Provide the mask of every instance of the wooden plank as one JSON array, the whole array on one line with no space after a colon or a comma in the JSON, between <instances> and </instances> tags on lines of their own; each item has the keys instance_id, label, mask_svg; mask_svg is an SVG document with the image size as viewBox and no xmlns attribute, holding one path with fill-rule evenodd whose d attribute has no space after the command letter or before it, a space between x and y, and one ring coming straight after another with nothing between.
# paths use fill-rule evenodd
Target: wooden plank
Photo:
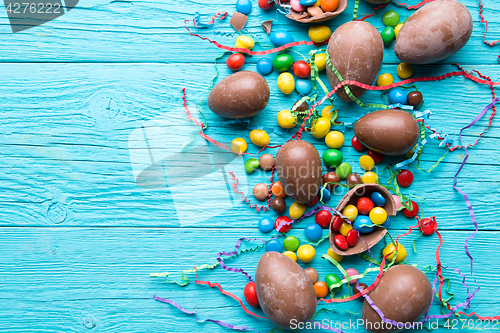
<instances>
[{"instance_id":1,"label":"wooden plank","mask_svg":"<svg viewBox=\"0 0 500 333\"><path fill-rule=\"evenodd\" d=\"M195 12L199 12L203 22L208 22L211 16L218 12L228 11L230 16L235 9L233 1L203 2L188 1L171 3L160 1L134 1L82 0L73 10L55 20L38 27L14 34L8 24L7 13L2 11L0 15L3 23L0 27L3 42L0 48L0 62L127 62L183 63L187 57L190 62L209 62L223 52L212 45L195 37L190 37L183 25L184 20L193 18ZM479 8L476 0L463 1L471 13L474 23L473 34L468 44L458 53L442 63L457 62L463 64L497 64L497 57L482 41L484 26L479 20ZM270 46L269 38L260 27L261 22L267 19L279 19L274 28L284 28L290 31L296 40L310 40L307 36L307 26L289 20L273 10L264 12L255 5L248 22L247 28L255 38L266 46ZM495 0L484 0L484 15L488 21L488 40L498 39L500 29ZM198 33L211 39L215 39L226 45L234 45L235 36L227 18L224 22L218 21L214 30L231 34L231 37L218 36L214 35L213 29L196 29ZM404 19L411 13L393 3L386 8L378 10L373 18L366 19L380 31L384 28L380 17L387 9L398 10ZM354 1L349 1L347 9L338 17L327 23L332 31L341 24L352 19ZM398 64L399 60L395 56L391 46L385 51L385 63ZM361 1L358 18L372 12L373 6ZM299 47L296 51L305 52L309 48ZM186 49L186 39L190 47Z\"/></svg>"}]
</instances>

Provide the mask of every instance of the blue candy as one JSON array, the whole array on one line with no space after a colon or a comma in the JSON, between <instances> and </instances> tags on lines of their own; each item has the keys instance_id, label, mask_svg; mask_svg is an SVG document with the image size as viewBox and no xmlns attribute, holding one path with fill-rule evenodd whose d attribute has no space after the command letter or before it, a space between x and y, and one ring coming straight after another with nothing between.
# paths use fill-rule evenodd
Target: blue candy
<instances>
[{"instance_id":1,"label":"blue candy","mask_svg":"<svg viewBox=\"0 0 500 333\"><path fill-rule=\"evenodd\" d=\"M264 57L264 58L259 59L257 63L257 71L262 75L267 75L271 73L273 69L273 67L272 60L268 58Z\"/></svg>"},{"instance_id":2,"label":"blue candy","mask_svg":"<svg viewBox=\"0 0 500 333\"><path fill-rule=\"evenodd\" d=\"M323 194L322 200L323 202L327 202L331 200L331 194L329 190L325 188L324 188L322 192Z\"/></svg>"},{"instance_id":3,"label":"blue candy","mask_svg":"<svg viewBox=\"0 0 500 333\"><path fill-rule=\"evenodd\" d=\"M373 192L370 197L375 206L380 207L384 206L386 201L384 197L378 192Z\"/></svg>"},{"instance_id":4,"label":"blue candy","mask_svg":"<svg viewBox=\"0 0 500 333\"><path fill-rule=\"evenodd\" d=\"M406 104L407 102L407 94L400 88L394 88L389 92L388 96L390 104L395 104L399 103L402 104Z\"/></svg>"},{"instance_id":5,"label":"blue candy","mask_svg":"<svg viewBox=\"0 0 500 333\"><path fill-rule=\"evenodd\" d=\"M300 0L300 5L305 6L310 6L314 5L317 1L318 0Z\"/></svg>"},{"instance_id":6,"label":"blue candy","mask_svg":"<svg viewBox=\"0 0 500 333\"><path fill-rule=\"evenodd\" d=\"M305 234L308 239L312 241L317 241L321 239L322 235L322 228L316 223L311 223L305 227Z\"/></svg>"},{"instance_id":7,"label":"blue candy","mask_svg":"<svg viewBox=\"0 0 500 333\"><path fill-rule=\"evenodd\" d=\"M312 85L311 80L307 79L296 79L295 84L295 88L298 93L303 95L307 95L311 90L312 89Z\"/></svg>"},{"instance_id":8,"label":"blue candy","mask_svg":"<svg viewBox=\"0 0 500 333\"><path fill-rule=\"evenodd\" d=\"M386 221L381 225L387 229L390 227L391 223L391 218L388 216L386 220Z\"/></svg>"},{"instance_id":9,"label":"blue candy","mask_svg":"<svg viewBox=\"0 0 500 333\"><path fill-rule=\"evenodd\" d=\"M373 224L368 216L362 215L358 215L353 224L354 229L355 229L361 233L366 234L372 232L374 228L374 226L369 227L371 226L369 225L373 225Z\"/></svg>"},{"instance_id":10,"label":"blue candy","mask_svg":"<svg viewBox=\"0 0 500 333\"><path fill-rule=\"evenodd\" d=\"M288 31L284 30L274 30L270 35L270 39L272 44L278 47L290 43L292 43L294 40L292 36Z\"/></svg>"},{"instance_id":11,"label":"blue candy","mask_svg":"<svg viewBox=\"0 0 500 333\"><path fill-rule=\"evenodd\" d=\"M247 15L251 12L252 6L252 4L250 0L238 0L236 3L236 10L241 13Z\"/></svg>"},{"instance_id":12,"label":"blue candy","mask_svg":"<svg viewBox=\"0 0 500 333\"><path fill-rule=\"evenodd\" d=\"M272 251L281 253L283 250L283 244L279 241L276 239L272 239L266 244L265 249L266 247L266 252L268 252Z\"/></svg>"},{"instance_id":13,"label":"blue candy","mask_svg":"<svg viewBox=\"0 0 500 333\"><path fill-rule=\"evenodd\" d=\"M258 223L259 230L264 233L267 233L273 230L274 226L274 221L271 219L267 217L263 217Z\"/></svg>"}]
</instances>

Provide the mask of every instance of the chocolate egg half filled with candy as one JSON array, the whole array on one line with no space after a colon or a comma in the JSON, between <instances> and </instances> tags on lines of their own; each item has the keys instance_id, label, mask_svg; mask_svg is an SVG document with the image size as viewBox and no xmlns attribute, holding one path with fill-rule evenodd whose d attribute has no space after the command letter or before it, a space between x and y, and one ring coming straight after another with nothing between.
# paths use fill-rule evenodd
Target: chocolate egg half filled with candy
<instances>
[{"instance_id":1,"label":"chocolate egg half filled with candy","mask_svg":"<svg viewBox=\"0 0 500 333\"><path fill-rule=\"evenodd\" d=\"M370 85L375 81L382 64L384 48L383 42L380 34L371 24L361 21L352 21L344 24L335 30L330 39L327 50L332 64L344 80L353 80ZM330 85L334 88L341 81L327 64L326 69ZM350 91L358 98L364 94L366 90L356 86L349 86ZM339 98L344 101L352 101L343 88L341 88L335 92Z\"/></svg>"},{"instance_id":2,"label":"chocolate egg half filled with candy","mask_svg":"<svg viewBox=\"0 0 500 333\"><path fill-rule=\"evenodd\" d=\"M267 252L263 254L258 263L256 271L255 279L257 295L260 305L264 313L272 323L281 328L289 329L293 328L294 324L303 323L309 321L315 313L317 300L315 291L311 280L301 267L294 261L288 257L278 252Z\"/></svg>"},{"instance_id":3,"label":"chocolate egg half filled with candy","mask_svg":"<svg viewBox=\"0 0 500 333\"><path fill-rule=\"evenodd\" d=\"M222 80L213 87L208 96L208 106L213 112L220 116L233 119L251 117L262 111L267 105L270 95L269 87L266 81L260 74L249 71L241 71L230 75Z\"/></svg>"},{"instance_id":4,"label":"chocolate egg half filled with candy","mask_svg":"<svg viewBox=\"0 0 500 333\"><path fill-rule=\"evenodd\" d=\"M385 155L402 155L412 150L418 142L420 135L420 129L418 124L413 115L405 111L396 110L392 109L375 111L365 115L358 120L355 125L354 130L356 136L360 142L370 149Z\"/></svg>"},{"instance_id":5,"label":"chocolate egg half filled with candy","mask_svg":"<svg viewBox=\"0 0 500 333\"><path fill-rule=\"evenodd\" d=\"M462 4L455 0L436 0L422 7L412 14L404 24L397 36L394 48L396 56L402 61L413 64L427 64L436 62L446 58L459 51L468 41L472 33L473 23L471 15L467 8Z\"/></svg>"},{"instance_id":6,"label":"chocolate egg half filled with candy","mask_svg":"<svg viewBox=\"0 0 500 333\"><path fill-rule=\"evenodd\" d=\"M383 322L381 318L365 299L362 310L362 317L365 327L369 332L378 333L387 333L401 331L405 323L414 323L427 311L431 304L433 295L431 283L425 274L415 267L407 265L398 265L392 267L384 273L378 284L368 295L373 303L381 310L385 318L398 322L400 327Z\"/></svg>"},{"instance_id":7,"label":"chocolate egg half filled with candy","mask_svg":"<svg viewBox=\"0 0 500 333\"><path fill-rule=\"evenodd\" d=\"M321 186L322 176L322 164L320 156L315 147L307 141L299 140L293 140L284 144L277 152L275 162L275 168L278 177L287 195L291 197L296 201L300 203L308 203L313 200L318 193Z\"/></svg>"}]
</instances>

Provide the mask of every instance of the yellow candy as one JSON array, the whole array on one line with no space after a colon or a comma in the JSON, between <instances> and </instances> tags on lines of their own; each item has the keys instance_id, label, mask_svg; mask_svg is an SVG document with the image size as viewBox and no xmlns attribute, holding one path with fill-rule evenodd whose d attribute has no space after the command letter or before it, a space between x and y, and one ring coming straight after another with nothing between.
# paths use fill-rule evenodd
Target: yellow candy
<instances>
[{"instance_id":1,"label":"yellow candy","mask_svg":"<svg viewBox=\"0 0 500 333\"><path fill-rule=\"evenodd\" d=\"M369 217L373 224L381 225L382 224L387 220L387 212L381 207L376 207L372 209L369 214Z\"/></svg>"},{"instance_id":2,"label":"yellow candy","mask_svg":"<svg viewBox=\"0 0 500 333\"><path fill-rule=\"evenodd\" d=\"M329 248L327 252L328 257L329 256L338 262L340 262L343 258L343 256L338 254L335 252L330 248Z\"/></svg>"},{"instance_id":3,"label":"yellow candy","mask_svg":"<svg viewBox=\"0 0 500 333\"><path fill-rule=\"evenodd\" d=\"M270 142L270 138L266 131L262 130L257 129L250 131L250 138L251 142L258 146L262 147L268 145Z\"/></svg>"},{"instance_id":4,"label":"yellow candy","mask_svg":"<svg viewBox=\"0 0 500 333\"><path fill-rule=\"evenodd\" d=\"M382 74L378 77L376 82L377 86L385 86L394 83L394 79L392 75L388 73L384 73L386 74Z\"/></svg>"},{"instance_id":5,"label":"yellow candy","mask_svg":"<svg viewBox=\"0 0 500 333\"><path fill-rule=\"evenodd\" d=\"M248 145L247 147L247 142L242 138L235 138L231 143L231 150L237 153L242 153L246 152Z\"/></svg>"},{"instance_id":6,"label":"yellow candy","mask_svg":"<svg viewBox=\"0 0 500 333\"><path fill-rule=\"evenodd\" d=\"M334 114L333 115L333 110L332 106L326 106L322 109L321 116L322 118L326 118L326 119L330 120L332 119Z\"/></svg>"},{"instance_id":7,"label":"yellow candy","mask_svg":"<svg viewBox=\"0 0 500 333\"><path fill-rule=\"evenodd\" d=\"M296 117L292 117L291 112L290 110L283 110L278 113L277 118L278 125L283 128L291 128L295 127L296 123Z\"/></svg>"},{"instance_id":8,"label":"yellow candy","mask_svg":"<svg viewBox=\"0 0 500 333\"><path fill-rule=\"evenodd\" d=\"M292 203L289 209L289 214L291 219L295 220L299 218L305 213L306 207L305 205L297 202L293 202L295 203Z\"/></svg>"},{"instance_id":9,"label":"yellow candy","mask_svg":"<svg viewBox=\"0 0 500 333\"><path fill-rule=\"evenodd\" d=\"M290 73L286 72L280 74L278 78L277 83L279 90L285 94L289 95L290 94L294 91L295 87L295 82L294 78Z\"/></svg>"},{"instance_id":10,"label":"yellow candy","mask_svg":"<svg viewBox=\"0 0 500 333\"><path fill-rule=\"evenodd\" d=\"M397 72L398 76L402 79L406 79L412 76L413 72L413 68L412 67L409 63L403 62L397 66Z\"/></svg>"},{"instance_id":11,"label":"yellow candy","mask_svg":"<svg viewBox=\"0 0 500 333\"><path fill-rule=\"evenodd\" d=\"M350 220L348 221L354 222L354 221L358 215L358 211L356 206L351 204L348 204L342 211L342 215L348 219ZM344 221L343 223L345 223Z\"/></svg>"},{"instance_id":12,"label":"yellow candy","mask_svg":"<svg viewBox=\"0 0 500 333\"><path fill-rule=\"evenodd\" d=\"M395 34L396 38L403 25L403 23L399 23L394 29Z\"/></svg>"},{"instance_id":13,"label":"yellow candy","mask_svg":"<svg viewBox=\"0 0 500 333\"><path fill-rule=\"evenodd\" d=\"M255 44L252 38L247 36L239 36L236 41L235 46L235 48L242 48L250 50L252 50Z\"/></svg>"},{"instance_id":14,"label":"yellow candy","mask_svg":"<svg viewBox=\"0 0 500 333\"><path fill-rule=\"evenodd\" d=\"M325 25L312 25L309 29L309 38L315 43L321 43L329 39L331 35L331 31L329 27Z\"/></svg>"},{"instance_id":15,"label":"yellow candy","mask_svg":"<svg viewBox=\"0 0 500 333\"><path fill-rule=\"evenodd\" d=\"M299 260L306 263L311 261L314 259L315 255L315 250L313 246L306 244L307 245L302 245L298 248L297 252L297 256Z\"/></svg>"},{"instance_id":16,"label":"yellow candy","mask_svg":"<svg viewBox=\"0 0 500 333\"><path fill-rule=\"evenodd\" d=\"M313 5L316 6L320 6L321 4L321 0L317 0L315 4Z\"/></svg>"},{"instance_id":17,"label":"yellow candy","mask_svg":"<svg viewBox=\"0 0 500 333\"><path fill-rule=\"evenodd\" d=\"M311 130L311 134L316 138L323 138L330 131L331 123L329 119L325 118L320 118L318 119L317 119L313 126Z\"/></svg>"},{"instance_id":18,"label":"yellow candy","mask_svg":"<svg viewBox=\"0 0 500 333\"><path fill-rule=\"evenodd\" d=\"M326 135L325 140L326 145L330 148L338 149L339 148L343 145L345 140L344 136L341 132L337 131L331 131Z\"/></svg>"},{"instance_id":19,"label":"yellow candy","mask_svg":"<svg viewBox=\"0 0 500 333\"><path fill-rule=\"evenodd\" d=\"M343 222L339 230L340 234L341 234L346 237L347 237L348 232L353 228L349 223Z\"/></svg>"},{"instance_id":20,"label":"yellow candy","mask_svg":"<svg viewBox=\"0 0 500 333\"><path fill-rule=\"evenodd\" d=\"M367 172L362 176L362 180L363 184L371 183L376 184L378 179L378 175L375 173L370 171L368 172Z\"/></svg>"},{"instance_id":21,"label":"yellow candy","mask_svg":"<svg viewBox=\"0 0 500 333\"><path fill-rule=\"evenodd\" d=\"M399 242L398 245L398 252L394 263L398 263L402 261L406 258L407 254L407 252L405 248ZM384 256L392 252L395 252L395 246L391 243L384 248L383 253ZM394 253L393 253L388 256L387 256L386 260L391 263L394 257Z\"/></svg>"},{"instance_id":22,"label":"yellow candy","mask_svg":"<svg viewBox=\"0 0 500 333\"><path fill-rule=\"evenodd\" d=\"M360 157L359 162L360 165L363 170L368 171L372 170L375 165L375 163L372 157L368 155L364 155Z\"/></svg>"},{"instance_id":23,"label":"yellow candy","mask_svg":"<svg viewBox=\"0 0 500 333\"><path fill-rule=\"evenodd\" d=\"M326 55L323 53L317 53L315 56L315 63L319 71L321 71L325 70L326 66Z\"/></svg>"},{"instance_id":24,"label":"yellow candy","mask_svg":"<svg viewBox=\"0 0 500 333\"><path fill-rule=\"evenodd\" d=\"M297 262L297 255L292 251L286 251L284 252L283 253L283 254L296 262Z\"/></svg>"}]
</instances>

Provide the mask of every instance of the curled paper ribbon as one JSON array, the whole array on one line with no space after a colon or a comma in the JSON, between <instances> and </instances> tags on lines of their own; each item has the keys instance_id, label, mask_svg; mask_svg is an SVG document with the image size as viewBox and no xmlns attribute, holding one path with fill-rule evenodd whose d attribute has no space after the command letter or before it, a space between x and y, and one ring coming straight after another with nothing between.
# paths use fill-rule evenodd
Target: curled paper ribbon
<instances>
[{"instance_id":1,"label":"curled paper ribbon","mask_svg":"<svg viewBox=\"0 0 500 333\"><path fill-rule=\"evenodd\" d=\"M234 251L228 252L218 252L217 256L217 260L223 269L228 271L235 272L239 272L245 275L250 281L250 282L254 282L250 274L249 274L242 269L238 269L230 267L224 264L223 259L222 261L221 256L232 256L238 253L243 240L245 240L249 242L258 240L262 242L264 244L267 242L259 238L251 238L243 237L239 239L238 240L234 248Z\"/></svg>"}]
</instances>

